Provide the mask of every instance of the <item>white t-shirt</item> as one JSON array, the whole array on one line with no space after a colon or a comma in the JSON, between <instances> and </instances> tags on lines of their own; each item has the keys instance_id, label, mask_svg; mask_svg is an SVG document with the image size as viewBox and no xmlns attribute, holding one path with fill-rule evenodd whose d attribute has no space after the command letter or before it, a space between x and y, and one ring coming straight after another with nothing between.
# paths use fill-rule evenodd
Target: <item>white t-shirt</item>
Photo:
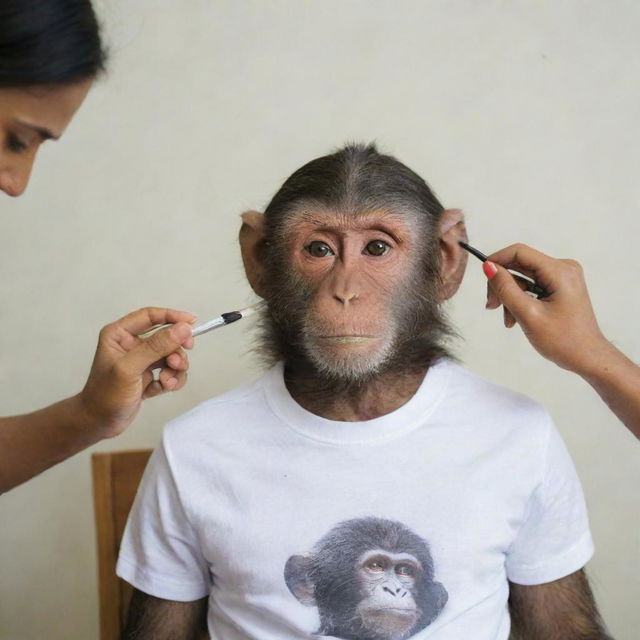
<instances>
[{"instance_id":1,"label":"white t-shirt","mask_svg":"<svg viewBox=\"0 0 640 640\"><path fill-rule=\"evenodd\" d=\"M431 367L417 393L397 411L367 422L335 422L311 414L294 401L284 385L282 365L276 366L256 382L210 400L168 424L145 473L123 539L116 573L142 591L168 600L189 601L209 596L208 632L216 640L297 640L321 637L395 640L407 636L440 640L506 640L509 634L508 581L529 585L550 582L582 568L594 552L581 488L568 452L546 412L533 401L481 379L447 359Z\"/></svg>"}]
</instances>

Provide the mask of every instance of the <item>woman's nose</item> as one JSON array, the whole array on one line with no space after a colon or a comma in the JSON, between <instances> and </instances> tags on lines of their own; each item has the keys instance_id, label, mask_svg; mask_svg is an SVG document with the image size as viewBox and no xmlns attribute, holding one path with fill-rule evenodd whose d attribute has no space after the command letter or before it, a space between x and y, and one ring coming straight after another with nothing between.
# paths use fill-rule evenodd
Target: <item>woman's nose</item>
<instances>
[{"instance_id":1,"label":"woman's nose","mask_svg":"<svg viewBox=\"0 0 640 640\"><path fill-rule=\"evenodd\" d=\"M20 196L25 190L28 184L32 166L34 160L30 160L22 162L18 165L14 165L6 168L0 168L0 190L4 191L7 195L14 197Z\"/></svg>"}]
</instances>

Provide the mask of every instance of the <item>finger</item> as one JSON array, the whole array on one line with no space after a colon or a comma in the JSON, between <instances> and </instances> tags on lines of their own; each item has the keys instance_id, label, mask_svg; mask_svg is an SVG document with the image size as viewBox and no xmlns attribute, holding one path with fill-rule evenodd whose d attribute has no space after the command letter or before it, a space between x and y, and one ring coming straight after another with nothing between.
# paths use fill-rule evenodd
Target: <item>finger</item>
<instances>
[{"instance_id":1,"label":"finger","mask_svg":"<svg viewBox=\"0 0 640 640\"><path fill-rule=\"evenodd\" d=\"M159 375L159 381L164 391L171 391L175 390L179 383L179 376L183 373L169 368L166 368L161 371Z\"/></svg>"},{"instance_id":2,"label":"finger","mask_svg":"<svg viewBox=\"0 0 640 640\"><path fill-rule=\"evenodd\" d=\"M148 371L158 370L169 367L178 370L186 370L189 366L189 361L183 349L179 349L165 358L162 358L150 364L147 368Z\"/></svg>"},{"instance_id":3,"label":"finger","mask_svg":"<svg viewBox=\"0 0 640 640\"><path fill-rule=\"evenodd\" d=\"M516 321L514 317L508 309L508 308L504 307L504 314L503 312L504 319L504 323L505 327L509 329L513 327L516 323Z\"/></svg>"},{"instance_id":4,"label":"finger","mask_svg":"<svg viewBox=\"0 0 640 640\"><path fill-rule=\"evenodd\" d=\"M151 383L153 383L154 379L154 373L150 370L146 370L142 375L142 388L146 390Z\"/></svg>"},{"instance_id":5,"label":"finger","mask_svg":"<svg viewBox=\"0 0 640 640\"><path fill-rule=\"evenodd\" d=\"M516 275L512 274L511 274L514 279L514 280L521 290L525 292L529 290L529 287L530 283L525 279Z\"/></svg>"},{"instance_id":6,"label":"finger","mask_svg":"<svg viewBox=\"0 0 640 640\"><path fill-rule=\"evenodd\" d=\"M143 399L147 399L160 395L164 392L162 386L159 381L153 381L146 387L142 395Z\"/></svg>"},{"instance_id":7,"label":"finger","mask_svg":"<svg viewBox=\"0 0 640 640\"><path fill-rule=\"evenodd\" d=\"M542 304L523 291L509 272L504 268L489 261L483 264L483 269L489 280L489 285L496 296L503 305L508 308L514 318L519 320L532 310L532 305Z\"/></svg>"},{"instance_id":8,"label":"finger","mask_svg":"<svg viewBox=\"0 0 640 640\"><path fill-rule=\"evenodd\" d=\"M165 308L155 307L147 307L131 313L123 317L114 324L132 334L140 334L152 328L153 326L171 323L174 324L182 322L189 323L193 323L196 318L192 313Z\"/></svg>"},{"instance_id":9,"label":"finger","mask_svg":"<svg viewBox=\"0 0 640 640\"><path fill-rule=\"evenodd\" d=\"M178 350L191 336L191 327L185 323L179 323L169 328L164 329L141 341L134 348L121 358L119 367L133 375L140 375L149 367Z\"/></svg>"},{"instance_id":10,"label":"finger","mask_svg":"<svg viewBox=\"0 0 640 640\"><path fill-rule=\"evenodd\" d=\"M501 304L500 300L494 292L488 281L487 284L487 299L485 307L491 310L498 308Z\"/></svg>"},{"instance_id":11,"label":"finger","mask_svg":"<svg viewBox=\"0 0 640 640\"><path fill-rule=\"evenodd\" d=\"M162 393L177 391L185 386L187 379L187 373L183 371L177 371L170 369L165 369L160 372L158 382L160 385Z\"/></svg>"},{"instance_id":12,"label":"finger","mask_svg":"<svg viewBox=\"0 0 640 640\"><path fill-rule=\"evenodd\" d=\"M189 362L184 350L180 349L175 352L171 354L166 358L166 362L169 367L175 370L180 371L186 371L189 367Z\"/></svg>"},{"instance_id":13,"label":"finger","mask_svg":"<svg viewBox=\"0 0 640 640\"><path fill-rule=\"evenodd\" d=\"M187 372L181 371L183 372L177 372L176 378L178 382L172 390L174 392L178 391L184 387L187 381L188 377Z\"/></svg>"},{"instance_id":14,"label":"finger","mask_svg":"<svg viewBox=\"0 0 640 640\"><path fill-rule=\"evenodd\" d=\"M156 374L154 380L153 373L146 372L147 378L147 385L142 395L143 399L151 398L171 391L175 391L183 387L186 381L186 373L173 370L168 368L153 372Z\"/></svg>"},{"instance_id":15,"label":"finger","mask_svg":"<svg viewBox=\"0 0 640 640\"><path fill-rule=\"evenodd\" d=\"M487 300L485 305L487 309L495 309L501 306L500 300L496 294L491 287L490 283L488 281L487 286ZM513 278L522 291L528 291L528 287L526 281L521 278Z\"/></svg>"},{"instance_id":16,"label":"finger","mask_svg":"<svg viewBox=\"0 0 640 640\"><path fill-rule=\"evenodd\" d=\"M539 278L548 278L553 270L556 262L555 259L524 244L519 243L511 245L488 256L488 260L501 265L508 269L514 269L535 280Z\"/></svg>"}]
</instances>

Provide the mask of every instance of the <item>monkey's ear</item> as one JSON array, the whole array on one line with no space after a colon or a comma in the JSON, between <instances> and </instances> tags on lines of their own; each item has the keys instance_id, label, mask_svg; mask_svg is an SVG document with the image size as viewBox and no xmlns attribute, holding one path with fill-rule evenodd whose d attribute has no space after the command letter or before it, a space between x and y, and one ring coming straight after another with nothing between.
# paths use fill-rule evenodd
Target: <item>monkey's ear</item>
<instances>
[{"instance_id":1,"label":"monkey's ear","mask_svg":"<svg viewBox=\"0 0 640 640\"><path fill-rule=\"evenodd\" d=\"M242 223L239 235L239 242L246 275L250 285L256 294L262 298L266 298L265 276L264 269L264 254L266 233L263 213L251 210L245 212L241 215Z\"/></svg>"},{"instance_id":2,"label":"monkey's ear","mask_svg":"<svg viewBox=\"0 0 640 640\"><path fill-rule=\"evenodd\" d=\"M310 572L313 562L313 557L309 555L293 555L288 560L285 566L284 573L285 581L289 589L296 598L303 604L309 606L316 606L313 582L310 577Z\"/></svg>"},{"instance_id":3,"label":"monkey's ear","mask_svg":"<svg viewBox=\"0 0 640 640\"><path fill-rule=\"evenodd\" d=\"M468 241L463 212L459 209L450 209L444 211L441 218L439 231L440 247L440 266L441 286L440 297L442 301L449 299L456 293L462 281L466 267L468 255L459 245L458 241Z\"/></svg>"},{"instance_id":4,"label":"monkey's ear","mask_svg":"<svg viewBox=\"0 0 640 640\"><path fill-rule=\"evenodd\" d=\"M441 583L437 582L432 582L424 591L425 601L423 608L423 615L421 621L425 626L431 623L440 613L448 601L448 593Z\"/></svg>"}]
</instances>

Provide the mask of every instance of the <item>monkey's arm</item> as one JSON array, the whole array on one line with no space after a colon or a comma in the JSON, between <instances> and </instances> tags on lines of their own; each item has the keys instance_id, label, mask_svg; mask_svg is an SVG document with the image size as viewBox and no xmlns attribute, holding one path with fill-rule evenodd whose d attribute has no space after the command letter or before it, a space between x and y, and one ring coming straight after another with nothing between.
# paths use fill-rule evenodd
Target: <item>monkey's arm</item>
<instances>
[{"instance_id":1,"label":"monkey's arm","mask_svg":"<svg viewBox=\"0 0 640 640\"><path fill-rule=\"evenodd\" d=\"M605 628L598 611L584 570L580 570L561 579L544 584L528 586L510 583L509 607L512 621L512 628L510 640L613 640Z\"/></svg>"},{"instance_id":2,"label":"monkey's arm","mask_svg":"<svg viewBox=\"0 0 640 640\"><path fill-rule=\"evenodd\" d=\"M158 598L135 589L129 607L123 640L201 640L208 637L207 626L207 598L189 602L180 602Z\"/></svg>"}]
</instances>

